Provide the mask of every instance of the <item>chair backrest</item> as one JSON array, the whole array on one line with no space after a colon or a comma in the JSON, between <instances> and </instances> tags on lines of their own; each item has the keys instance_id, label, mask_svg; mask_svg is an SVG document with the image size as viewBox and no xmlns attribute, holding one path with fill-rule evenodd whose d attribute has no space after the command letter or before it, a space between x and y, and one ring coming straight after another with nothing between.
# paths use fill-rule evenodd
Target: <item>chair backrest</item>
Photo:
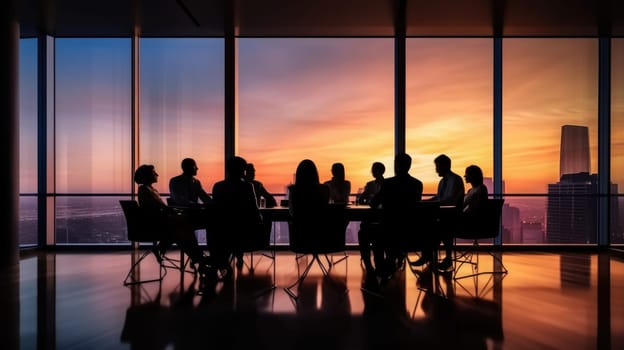
<instances>
[{"instance_id":1,"label":"chair backrest","mask_svg":"<svg viewBox=\"0 0 624 350\"><path fill-rule=\"evenodd\" d=\"M305 254L319 254L334 253L344 251L346 247L346 230L348 223L345 213L346 209L344 205L331 205L324 211L319 213L313 217L307 217L303 220L295 218L291 218L289 222L289 242L290 250L296 253Z\"/></svg>"},{"instance_id":2,"label":"chair backrest","mask_svg":"<svg viewBox=\"0 0 624 350\"><path fill-rule=\"evenodd\" d=\"M500 229L503 204L504 204L504 199L488 199L485 203L483 210L483 214L476 220L465 220L462 222L466 223L457 236L458 238L479 239L494 238L498 236Z\"/></svg>"},{"instance_id":3,"label":"chair backrest","mask_svg":"<svg viewBox=\"0 0 624 350\"><path fill-rule=\"evenodd\" d=\"M135 200L120 200L119 202L122 208L126 220L128 240L134 242L153 242L161 239L162 235L162 228L158 228L155 222L149 220L144 214Z\"/></svg>"},{"instance_id":4,"label":"chair backrest","mask_svg":"<svg viewBox=\"0 0 624 350\"><path fill-rule=\"evenodd\" d=\"M419 201L406 206L400 210L394 210L382 213L382 221L384 233L387 239L391 239L390 243L394 242L401 250L408 252L422 250L424 246L428 246L431 239L436 233L440 207L438 202L430 201Z\"/></svg>"}]
</instances>

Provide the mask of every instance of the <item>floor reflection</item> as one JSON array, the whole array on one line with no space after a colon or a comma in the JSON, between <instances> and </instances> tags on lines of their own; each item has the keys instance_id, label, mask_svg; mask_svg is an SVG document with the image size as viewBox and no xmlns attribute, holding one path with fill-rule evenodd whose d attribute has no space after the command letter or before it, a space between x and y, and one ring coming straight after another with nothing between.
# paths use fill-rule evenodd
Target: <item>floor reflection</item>
<instances>
[{"instance_id":1,"label":"floor reflection","mask_svg":"<svg viewBox=\"0 0 624 350\"><path fill-rule=\"evenodd\" d=\"M10 327L2 327L6 335L3 349L55 348L124 349L184 349L227 344L227 348L315 349L322 348L342 349L403 348L518 348L615 349L624 346L624 264L621 258L607 254L564 253L505 253L501 255L509 274L484 275L456 280L452 274L437 274L427 269L406 267L388 280L366 279L356 252L351 252L348 260L334 266L327 278L318 268L313 268L302 284L297 287L297 299L292 298L282 289L297 280L298 270L293 253L279 252L274 267L270 259L260 260L252 272L247 268L237 271L233 278L207 288L190 274L170 270L163 281L124 287L121 283L130 266L131 254L127 252L108 253L49 253L23 259L19 271L2 273L2 297ZM494 258L481 258L482 270L496 268ZM145 276L158 272L156 266L148 264L140 271Z\"/></svg>"}]
</instances>

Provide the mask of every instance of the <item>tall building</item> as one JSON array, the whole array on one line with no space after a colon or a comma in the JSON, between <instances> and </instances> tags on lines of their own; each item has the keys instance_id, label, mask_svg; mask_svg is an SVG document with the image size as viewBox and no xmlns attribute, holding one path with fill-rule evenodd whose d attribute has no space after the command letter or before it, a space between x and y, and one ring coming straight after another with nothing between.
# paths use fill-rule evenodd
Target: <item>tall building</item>
<instances>
[{"instance_id":1,"label":"tall building","mask_svg":"<svg viewBox=\"0 0 624 350\"><path fill-rule=\"evenodd\" d=\"M547 217L547 243L596 243L597 229L596 224L598 203L597 190L597 174L584 173L566 174L562 176L560 181L555 184L548 184Z\"/></svg>"},{"instance_id":2,"label":"tall building","mask_svg":"<svg viewBox=\"0 0 624 350\"><path fill-rule=\"evenodd\" d=\"M561 129L560 160L560 181L554 184L549 184L548 188L546 238L549 243L596 243L596 218L595 211L597 207L597 201L591 195L597 193L596 175L590 175L590 161L588 127L573 125L563 125Z\"/></svg>"},{"instance_id":3,"label":"tall building","mask_svg":"<svg viewBox=\"0 0 624 350\"><path fill-rule=\"evenodd\" d=\"M570 125L563 125L561 131L560 158L560 179L564 174L586 173L590 172L589 134L588 127L584 126Z\"/></svg>"},{"instance_id":4,"label":"tall building","mask_svg":"<svg viewBox=\"0 0 624 350\"><path fill-rule=\"evenodd\" d=\"M590 174L590 161L588 128L584 126L564 125L562 129L560 152L560 181L555 184L548 184L547 219L547 225L546 230L548 243L596 243L597 235L598 201L598 179L597 174ZM618 207L617 197L613 197L610 201L611 210L610 221L610 239L616 242L619 230ZM613 196L618 193L618 184L610 184L610 192Z\"/></svg>"}]
</instances>

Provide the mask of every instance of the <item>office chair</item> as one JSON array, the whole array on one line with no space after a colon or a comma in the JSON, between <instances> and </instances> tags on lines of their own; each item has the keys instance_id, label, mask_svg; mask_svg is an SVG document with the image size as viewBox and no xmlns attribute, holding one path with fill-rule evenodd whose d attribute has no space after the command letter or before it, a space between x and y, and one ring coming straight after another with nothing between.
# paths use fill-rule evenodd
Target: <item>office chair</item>
<instances>
[{"instance_id":1,"label":"office chair","mask_svg":"<svg viewBox=\"0 0 624 350\"><path fill-rule=\"evenodd\" d=\"M139 267L141 263L147 256L156 252L159 241L164 237L165 233L162 228L144 216L136 200L119 200L126 221L127 229L127 238L132 243L135 248L141 248L141 244L150 243L146 246L143 246L143 250L136 261L133 253L132 258L133 262L123 283L125 286L150 282L162 281L167 272L167 268L174 268L182 271L195 273L193 271L186 271L188 259L184 260L184 252L180 252L181 255L180 260L173 259L164 254L159 262L159 277L150 279L140 280Z\"/></svg>"},{"instance_id":2,"label":"office chair","mask_svg":"<svg viewBox=\"0 0 624 350\"><path fill-rule=\"evenodd\" d=\"M276 264L275 263L276 256L275 249L270 240L271 236L272 222L263 222L250 225L247 225L247 229L241 230L237 232L232 247L233 251L232 260L239 256L243 259L237 270L238 274L242 273L242 268L246 267L250 275L253 276L260 261L254 262L254 253L259 253L261 258L268 258L270 262L271 285L255 294L258 296L275 289ZM248 261L245 261L245 253L249 256Z\"/></svg>"},{"instance_id":3,"label":"office chair","mask_svg":"<svg viewBox=\"0 0 624 350\"><path fill-rule=\"evenodd\" d=\"M299 286L303 283L314 263L316 262L324 276L328 276L331 269L334 265L348 258L346 251L345 238L346 240L346 230L348 222L345 217L345 206L335 205L331 205L326 209L302 219L293 216L289 222L289 235L290 249L295 255L295 259L299 269L299 260L306 256L311 256L311 260L307 264L302 273L299 273L298 279L292 284L284 288L287 293L292 298L296 300L299 296L293 291L294 287ZM340 258L334 260L335 254L341 254ZM321 260L321 256L324 257L325 263Z\"/></svg>"},{"instance_id":4,"label":"office chair","mask_svg":"<svg viewBox=\"0 0 624 350\"><path fill-rule=\"evenodd\" d=\"M395 232L398 245L402 250L407 264L413 272L420 269L413 267L413 260L410 259L410 253L417 253L430 250L434 255L431 262L434 269L437 262L437 248L434 244L439 241L439 221L441 210L438 202L432 201L420 201L412 204L410 208L398 215L393 213L390 225Z\"/></svg>"},{"instance_id":5,"label":"office chair","mask_svg":"<svg viewBox=\"0 0 624 350\"><path fill-rule=\"evenodd\" d=\"M500 231L502 210L504 201L503 199L489 199L485 205L483 219L470 227L466 226L460 227L454 236L455 242L455 256L454 260L456 265L453 279L458 280L471 277L475 278L480 275L487 274L507 274L508 271L503 264L501 258L495 254L490 249L486 252L492 256L497 268L491 271L479 271L479 240L486 239L492 239L498 236ZM458 252L457 245L457 239L467 239L472 241L468 249L462 252ZM459 275L460 268L467 263L471 268L472 272L465 275Z\"/></svg>"}]
</instances>

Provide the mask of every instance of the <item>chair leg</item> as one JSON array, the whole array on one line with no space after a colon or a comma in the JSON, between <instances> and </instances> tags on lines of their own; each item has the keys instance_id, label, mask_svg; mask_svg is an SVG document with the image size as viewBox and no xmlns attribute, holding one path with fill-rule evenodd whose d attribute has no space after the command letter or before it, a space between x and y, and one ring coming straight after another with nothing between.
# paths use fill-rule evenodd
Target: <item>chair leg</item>
<instances>
[{"instance_id":1,"label":"chair leg","mask_svg":"<svg viewBox=\"0 0 624 350\"><path fill-rule=\"evenodd\" d=\"M145 283L162 281L164 278L167 272L165 268L162 264L159 264L159 278L150 279L146 280L140 280L140 278L135 275L140 271L137 271L141 262L149 255L150 255L152 251L146 250L141 255L132 265L127 274L123 282L123 285L126 286ZM134 252L131 253L134 254Z\"/></svg>"},{"instance_id":2,"label":"chair leg","mask_svg":"<svg viewBox=\"0 0 624 350\"><path fill-rule=\"evenodd\" d=\"M492 289L499 279L504 277L508 272L501 259L496 253L490 251L486 252L493 257L494 263L494 271L479 271L479 247L478 242L476 239L471 246L465 251L461 253L455 250L454 264L455 264L455 271L453 276L454 284L457 285L467 293L476 297L480 297L488 292ZM459 269L465 264L469 264L472 269L472 273L466 275L458 276ZM474 289L473 291L468 290L460 281L466 278L472 278ZM479 275L489 275L488 280L480 287ZM456 243L454 247L458 247Z\"/></svg>"},{"instance_id":3,"label":"chair leg","mask_svg":"<svg viewBox=\"0 0 624 350\"><path fill-rule=\"evenodd\" d=\"M272 268L271 281L271 286L262 289L254 293L253 297L256 298L274 290L276 288L276 284L275 280L276 276L276 261L275 263L276 255L274 250L269 253L262 253L262 256L266 257L271 260L270 264L270 268ZM254 263L254 251L249 252L250 256L250 261L248 265L246 261L243 265L247 266L249 273L253 275L257 266L258 262ZM237 274L242 272L237 269Z\"/></svg>"},{"instance_id":4,"label":"chair leg","mask_svg":"<svg viewBox=\"0 0 624 350\"><path fill-rule=\"evenodd\" d=\"M288 295L292 298L296 300L299 296L293 292L292 289L296 286L300 285L304 280L308 274L314 262L314 261L318 259L313 257L307 265L303 272L295 282L289 286L284 288L284 289ZM296 261L297 260L302 257L300 256L301 257L296 257Z\"/></svg>"}]
</instances>

